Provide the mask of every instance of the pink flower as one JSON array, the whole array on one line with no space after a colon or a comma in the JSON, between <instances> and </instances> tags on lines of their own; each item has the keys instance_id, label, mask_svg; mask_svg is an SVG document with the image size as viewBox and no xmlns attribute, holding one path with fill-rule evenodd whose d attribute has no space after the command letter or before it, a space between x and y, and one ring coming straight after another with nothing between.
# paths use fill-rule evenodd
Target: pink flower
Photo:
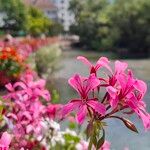
<instances>
[{"instance_id":1,"label":"pink flower","mask_svg":"<svg viewBox=\"0 0 150 150\"><path fill-rule=\"evenodd\" d=\"M60 112L62 105L60 104L49 104L47 108L47 115L50 117L48 118L55 119L55 117L56 117L60 118L59 114L60 116Z\"/></svg>"},{"instance_id":2,"label":"pink flower","mask_svg":"<svg viewBox=\"0 0 150 150\"><path fill-rule=\"evenodd\" d=\"M107 141L105 141L103 145L100 149L101 150L110 150L110 143Z\"/></svg>"},{"instance_id":3,"label":"pink flower","mask_svg":"<svg viewBox=\"0 0 150 150\"><path fill-rule=\"evenodd\" d=\"M69 79L69 84L77 91L80 96L80 98L74 99L69 102L69 103L64 106L63 111L63 116L65 116L70 113L70 112L74 110L78 110L76 117L78 123L82 124L88 112L88 108L91 108L97 112L102 115L104 115L106 110L105 111L105 106L99 102L98 102L96 98L89 98L89 93L95 89L100 83L100 81L96 78L94 74L91 74L89 78L87 79L84 78L78 75L76 75L73 77Z\"/></svg>"},{"instance_id":4,"label":"pink flower","mask_svg":"<svg viewBox=\"0 0 150 150\"><path fill-rule=\"evenodd\" d=\"M115 87L111 86L106 87L107 92L108 92L110 97L109 102L110 100L110 105L114 108L116 108L117 107L119 103L124 106L126 106L128 107L134 112L142 119L145 129L150 129L150 119L149 115L146 111L146 106L144 102L145 101L142 101L145 94L147 90L147 85L142 80L134 79L132 73L129 71L128 75L127 75L123 73L119 74L116 78L116 82L114 86Z\"/></svg>"},{"instance_id":5,"label":"pink flower","mask_svg":"<svg viewBox=\"0 0 150 150\"><path fill-rule=\"evenodd\" d=\"M90 61L86 58L82 56L78 56L77 59L81 61L85 64L88 65L89 69L90 67L90 73L92 73L96 74L96 73L100 68L105 67L110 71L111 71L110 67L108 66L109 62L109 60L105 57L98 58L100 59L97 61L95 66L90 63L92 62L88 62Z\"/></svg>"},{"instance_id":6,"label":"pink flower","mask_svg":"<svg viewBox=\"0 0 150 150\"><path fill-rule=\"evenodd\" d=\"M136 95L132 93L133 94L128 95L128 99L129 98L127 102L127 105L140 117L143 123L145 130L149 130L150 128L150 114L146 112L146 106L144 102L140 99L139 100L137 96L136 98Z\"/></svg>"},{"instance_id":7,"label":"pink flower","mask_svg":"<svg viewBox=\"0 0 150 150\"><path fill-rule=\"evenodd\" d=\"M80 143L79 142L76 146L76 150L88 150L88 142L87 142L83 140L81 140Z\"/></svg>"},{"instance_id":8,"label":"pink flower","mask_svg":"<svg viewBox=\"0 0 150 150\"><path fill-rule=\"evenodd\" d=\"M128 66L129 65L125 62L122 62L117 60L116 62L115 60L115 73L114 74L116 75L124 73Z\"/></svg>"},{"instance_id":9,"label":"pink flower","mask_svg":"<svg viewBox=\"0 0 150 150\"><path fill-rule=\"evenodd\" d=\"M6 110L5 117L11 122L13 127L12 127L11 131L14 135L15 141L18 142L26 139L23 138L28 134L36 136L42 135L43 125L43 119L48 116L47 115L47 109L46 102L50 101L50 96L49 92L45 89L45 80L39 79L41 80L34 81L33 76L29 75L26 75L22 80L13 84L7 84L6 87L7 88L9 93L3 97L7 100L5 104L10 109ZM42 99L43 99L47 100L46 101L44 106ZM25 143L23 142L18 144L21 145Z\"/></svg>"},{"instance_id":10,"label":"pink flower","mask_svg":"<svg viewBox=\"0 0 150 150\"><path fill-rule=\"evenodd\" d=\"M124 74L124 73L126 70L128 66L128 64L124 62L118 61L119 60L115 61L115 66L114 71L111 70L112 75L108 77L110 78L103 80L103 81L107 82L103 85L108 86L114 86L115 85L117 81L118 75L123 74Z\"/></svg>"},{"instance_id":11,"label":"pink flower","mask_svg":"<svg viewBox=\"0 0 150 150\"><path fill-rule=\"evenodd\" d=\"M146 85L143 81L135 79L133 77L130 71L127 75L123 73L116 76L116 82L114 86L110 86L106 87L106 89L110 96L110 103L113 108L117 107L118 103L122 101L127 102L128 100L128 95L132 94L130 93L135 93L135 91L138 95L138 99L142 99L145 94L147 89Z\"/></svg>"},{"instance_id":12,"label":"pink flower","mask_svg":"<svg viewBox=\"0 0 150 150\"><path fill-rule=\"evenodd\" d=\"M10 98L14 99L18 98L18 96L19 94L28 96L28 98L35 99L38 97L41 97L48 101L51 99L49 98L51 98L49 93L48 90L45 90L45 86L46 82L45 80L41 79L37 81L34 81L33 76L28 74L24 76L21 80L22 81L17 82L13 85L10 83L5 86L9 92L10 93L2 97L5 99L10 99Z\"/></svg>"},{"instance_id":13,"label":"pink flower","mask_svg":"<svg viewBox=\"0 0 150 150\"><path fill-rule=\"evenodd\" d=\"M3 149L8 150L9 146L11 142L11 135L6 132L4 132L1 137L0 140L0 149Z\"/></svg>"}]
</instances>

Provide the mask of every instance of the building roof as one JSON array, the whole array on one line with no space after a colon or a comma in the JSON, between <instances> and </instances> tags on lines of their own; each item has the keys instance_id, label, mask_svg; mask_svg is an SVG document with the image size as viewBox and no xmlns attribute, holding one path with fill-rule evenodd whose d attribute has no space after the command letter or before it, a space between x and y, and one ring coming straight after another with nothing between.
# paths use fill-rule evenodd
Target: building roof
<instances>
[{"instance_id":1,"label":"building roof","mask_svg":"<svg viewBox=\"0 0 150 150\"><path fill-rule=\"evenodd\" d=\"M23 0L25 4L29 6L33 6L38 8L42 10L48 10L46 9L50 10L54 10L58 8L49 0Z\"/></svg>"}]
</instances>

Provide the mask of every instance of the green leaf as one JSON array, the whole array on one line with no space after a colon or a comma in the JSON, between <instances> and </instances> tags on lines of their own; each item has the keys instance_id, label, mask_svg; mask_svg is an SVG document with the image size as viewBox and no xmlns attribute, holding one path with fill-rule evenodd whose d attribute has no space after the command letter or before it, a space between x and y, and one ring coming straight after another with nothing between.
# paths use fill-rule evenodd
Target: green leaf
<instances>
[{"instance_id":1,"label":"green leaf","mask_svg":"<svg viewBox=\"0 0 150 150\"><path fill-rule=\"evenodd\" d=\"M101 148L105 141L105 131L106 130L102 129L103 133L101 138L99 139L97 143L96 150L99 150L97 149Z\"/></svg>"},{"instance_id":2,"label":"green leaf","mask_svg":"<svg viewBox=\"0 0 150 150\"><path fill-rule=\"evenodd\" d=\"M69 128L71 129L75 129L76 128L76 124L72 122L69 123Z\"/></svg>"},{"instance_id":3,"label":"green leaf","mask_svg":"<svg viewBox=\"0 0 150 150\"><path fill-rule=\"evenodd\" d=\"M2 116L3 109L3 106L1 104L0 109L0 122L3 118L3 114Z\"/></svg>"},{"instance_id":4,"label":"green leaf","mask_svg":"<svg viewBox=\"0 0 150 150\"><path fill-rule=\"evenodd\" d=\"M95 147L97 147L97 139L96 135L93 135L92 137L92 141Z\"/></svg>"},{"instance_id":5,"label":"green leaf","mask_svg":"<svg viewBox=\"0 0 150 150\"><path fill-rule=\"evenodd\" d=\"M92 148L93 142L91 137L90 140L88 147L88 150L91 150Z\"/></svg>"},{"instance_id":6,"label":"green leaf","mask_svg":"<svg viewBox=\"0 0 150 150\"><path fill-rule=\"evenodd\" d=\"M78 143L80 142L80 138L76 136L74 136L70 134L64 134L65 141L69 142L73 143L71 142Z\"/></svg>"}]
</instances>

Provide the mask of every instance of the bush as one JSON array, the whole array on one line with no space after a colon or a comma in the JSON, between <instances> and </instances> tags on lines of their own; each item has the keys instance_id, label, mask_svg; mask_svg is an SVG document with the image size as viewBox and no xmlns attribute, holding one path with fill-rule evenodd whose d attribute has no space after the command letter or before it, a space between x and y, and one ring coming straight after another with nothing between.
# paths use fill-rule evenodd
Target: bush
<instances>
[{"instance_id":1,"label":"bush","mask_svg":"<svg viewBox=\"0 0 150 150\"><path fill-rule=\"evenodd\" d=\"M27 31L27 32L33 36L39 36L43 33L48 33L50 26L51 28L52 22L52 21L45 17L43 13L39 10L33 7L29 7L31 8L28 8L28 18L27 16L28 20L26 25Z\"/></svg>"},{"instance_id":2,"label":"bush","mask_svg":"<svg viewBox=\"0 0 150 150\"><path fill-rule=\"evenodd\" d=\"M49 74L53 74L56 69L57 71L58 67L57 63L61 55L61 50L58 45L52 45L50 46L43 47L36 52L35 59L37 71L39 76L41 77L43 75Z\"/></svg>"},{"instance_id":3,"label":"bush","mask_svg":"<svg viewBox=\"0 0 150 150\"><path fill-rule=\"evenodd\" d=\"M3 24L1 27L5 30L9 30L13 32L15 31L24 30L25 28L26 23L27 19L27 10L22 1L23 0L0 0L0 12Z\"/></svg>"},{"instance_id":4,"label":"bush","mask_svg":"<svg viewBox=\"0 0 150 150\"><path fill-rule=\"evenodd\" d=\"M114 46L120 49L127 49L128 52L135 55L140 54L140 55L144 53L147 55L148 52L150 48L150 33L149 22L150 18L149 14L150 6L150 2L146 0L131 0L133 1L128 0L124 1L120 0L116 0L111 9L108 15L110 18L111 30L113 32L111 32L113 36L116 35L115 43ZM112 36L109 37L113 38ZM116 32L113 31L116 30Z\"/></svg>"},{"instance_id":5,"label":"bush","mask_svg":"<svg viewBox=\"0 0 150 150\"><path fill-rule=\"evenodd\" d=\"M114 0L112 3L107 0L99 0L92 2L89 0L83 0L82 2L79 0L72 0L70 9L75 13L75 17L76 21L74 25L71 28L71 32L74 34L79 35L81 44L95 50L104 49L112 49L121 50L121 52L126 51L126 55L131 54L135 55L136 54L142 55L143 53L147 55L150 48L150 32L149 23L150 17L149 13L150 7L150 1L146 0Z\"/></svg>"}]
</instances>

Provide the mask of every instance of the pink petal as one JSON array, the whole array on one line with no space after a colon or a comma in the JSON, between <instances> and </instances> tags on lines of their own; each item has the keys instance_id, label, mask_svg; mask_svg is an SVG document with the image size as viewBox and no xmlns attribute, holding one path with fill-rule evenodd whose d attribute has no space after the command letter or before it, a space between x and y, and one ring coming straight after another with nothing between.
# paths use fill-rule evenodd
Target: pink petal
<instances>
[{"instance_id":1,"label":"pink petal","mask_svg":"<svg viewBox=\"0 0 150 150\"><path fill-rule=\"evenodd\" d=\"M101 150L110 150L110 143L107 141L106 140L100 149Z\"/></svg>"},{"instance_id":2,"label":"pink petal","mask_svg":"<svg viewBox=\"0 0 150 150\"><path fill-rule=\"evenodd\" d=\"M127 63L119 61L115 61L115 73L119 74L122 73L127 69L128 65Z\"/></svg>"},{"instance_id":3,"label":"pink petal","mask_svg":"<svg viewBox=\"0 0 150 150\"><path fill-rule=\"evenodd\" d=\"M106 67L112 74L112 71L108 64L111 62L107 59L109 58L103 57L101 57L97 62L95 68L97 70L102 67Z\"/></svg>"},{"instance_id":4,"label":"pink petal","mask_svg":"<svg viewBox=\"0 0 150 150\"><path fill-rule=\"evenodd\" d=\"M76 101L72 101L65 105L64 106L62 109L62 117L66 116L67 115L75 109L79 107L82 103L81 104L81 100L74 100Z\"/></svg>"},{"instance_id":5,"label":"pink petal","mask_svg":"<svg viewBox=\"0 0 150 150\"><path fill-rule=\"evenodd\" d=\"M26 132L29 133L34 129L34 128L31 124L26 127Z\"/></svg>"},{"instance_id":6,"label":"pink petal","mask_svg":"<svg viewBox=\"0 0 150 150\"><path fill-rule=\"evenodd\" d=\"M91 74L89 78L88 80L87 78L87 84L86 91L85 91L87 95L88 93L89 92L93 90L99 86L100 82L100 80L96 78L95 74Z\"/></svg>"},{"instance_id":7,"label":"pink petal","mask_svg":"<svg viewBox=\"0 0 150 150\"><path fill-rule=\"evenodd\" d=\"M135 88L144 95L145 94L147 90L147 86L145 82L141 80L136 80L135 84L134 85Z\"/></svg>"},{"instance_id":8,"label":"pink petal","mask_svg":"<svg viewBox=\"0 0 150 150\"><path fill-rule=\"evenodd\" d=\"M48 90L43 90L41 95L45 100L50 101L51 100L51 96Z\"/></svg>"},{"instance_id":9,"label":"pink petal","mask_svg":"<svg viewBox=\"0 0 150 150\"><path fill-rule=\"evenodd\" d=\"M68 81L69 84L80 94L81 93L83 88L82 87L83 82L81 77L77 74L75 76L71 77Z\"/></svg>"},{"instance_id":10,"label":"pink petal","mask_svg":"<svg viewBox=\"0 0 150 150\"><path fill-rule=\"evenodd\" d=\"M19 87L21 87L23 89L27 89L27 86L22 82L17 82L14 84L14 88Z\"/></svg>"},{"instance_id":11,"label":"pink petal","mask_svg":"<svg viewBox=\"0 0 150 150\"><path fill-rule=\"evenodd\" d=\"M130 87L131 83L127 81L127 76L124 74L120 74L116 76L117 80L120 85L123 92L128 89L126 88L129 87ZM128 78L128 80L129 80L129 79ZM133 84L132 83L132 85L133 85Z\"/></svg>"},{"instance_id":12,"label":"pink petal","mask_svg":"<svg viewBox=\"0 0 150 150\"><path fill-rule=\"evenodd\" d=\"M22 82L23 81L28 84L28 83L33 81L33 75L29 74L27 74L22 78Z\"/></svg>"},{"instance_id":13,"label":"pink petal","mask_svg":"<svg viewBox=\"0 0 150 150\"><path fill-rule=\"evenodd\" d=\"M1 139L0 140L0 144L5 146L8 147L9 146L11 142L11 138L10 134L9 134L6 132L5 131L2 135Z\"/></svg>"},{"instance_id":14,"label":"pink petal","mask_svg":"<svg viewBox=\"0 0 150 150\"><path fill-rule=\"evenodd\" d=\"M7 116L8 118L12 118L17 121L18 120L17 116L13 113L8 113Z\"/></svg>"},{"instance_id":15,"label":"pink petal","mask_svg":"<svg viewBox=\"0 0 150 150\"><path fill-rule=\"evenodd\" d=\"M136 97L133 93L131 93L127 95L126 98L128 99L126 103L127 103L127 104L131 109L135 111L137 109L138 105L138 101Z\"/></svg>"},{"instance_id":16,"label":"pink petal","mask_svg":"<svg viewBox=\"0 0 150 150\"><path fill-rule=\"evenodd\" d=\"M27 119L31 121L32 119L32 115L31 117L30 112L26 111L25 110L22 114L23 117L24 115Z\"/></svg>"},{"instance_id":17,"label":"pink petal","mask_svg":"<svg viewBox=\"0 0 150 150\"><path fill-rule=\"evenodd\" d=\"M88 100L88 102L87 102L90 107L91 107L96 111L102 115L105 115L106 109L104 105L97 101L93 100Z\"/></svg>"},{"instance_id":18,"label":"pink petal","mask_svg":"<svg viewBox=\"0 0 150 150\"><path fill-rule=\"evenodd\" d=\"M78 112L76 116L76 119L79 124L82 124L85 119L85 118L87 114L87 106L85 105L81 105Z\"/></svg>"},{"instance_id":19,"label":"pink petal","mask_svg":"<svg viewBox=\"0 0 150 150\"><path fill-rule=\"evenodd\" d=\"M6 84L5 86L9 91L13 92L14 90L14 89L11 83Z\"/></svg>"},{"instance_id":20,"label":"pink petal","mask_svg":"<svg viewBox=\"0 0 150 150\"><path fill-rule=\"evenodd\" d=\"M35 82L35 87L40 87L41 88L45 87L46 83L47 82L43 79L41 79Z\"/></svg>"},{"instance_id":21,"label":"pink petal","mask_svg":"<svg viewBox=\"0 0 150 150\"><path fill-rule=\"evenodd\" d=\"M77 59L78 60L82 61L82 62L90 67L94 66L88 61L88 59L82 56L78 56Z\"/></svg>"},{"instance_id":22,"label":"pink petal","mask_svg":"<svg viewBox=\"0 0 150 150\"><path fill-rule=\"evenodd\" d=\"M110 86L109 86L107 87L106 88L106 89L110 96L114 99L117 97L117 91L114 87Z\"/></svg>"},{"instance_id":23,"label":"pink petal","mask_svg":"<svg viewBox=\"0 0 150 150\"><path fill-rule=\"evenodd\" d=\"M110 104L113 108L117 107L118 102L117 91L116 89L111 86L108 86L106 89L110 96Z\"/></svg>"},{"instance_id":24,"label":"pink petal","mask_svg":"<svg viewBox=\"0 0 150 150\"><path fill-rule=\"evenodd\" d=\"M144 127L146 131L149 130L150 130L150 114L149 114L145 112L147 111L143 112L139 110L138 110L137 114L139 115L142 120Z\"/></svg>"}]
</instances>

